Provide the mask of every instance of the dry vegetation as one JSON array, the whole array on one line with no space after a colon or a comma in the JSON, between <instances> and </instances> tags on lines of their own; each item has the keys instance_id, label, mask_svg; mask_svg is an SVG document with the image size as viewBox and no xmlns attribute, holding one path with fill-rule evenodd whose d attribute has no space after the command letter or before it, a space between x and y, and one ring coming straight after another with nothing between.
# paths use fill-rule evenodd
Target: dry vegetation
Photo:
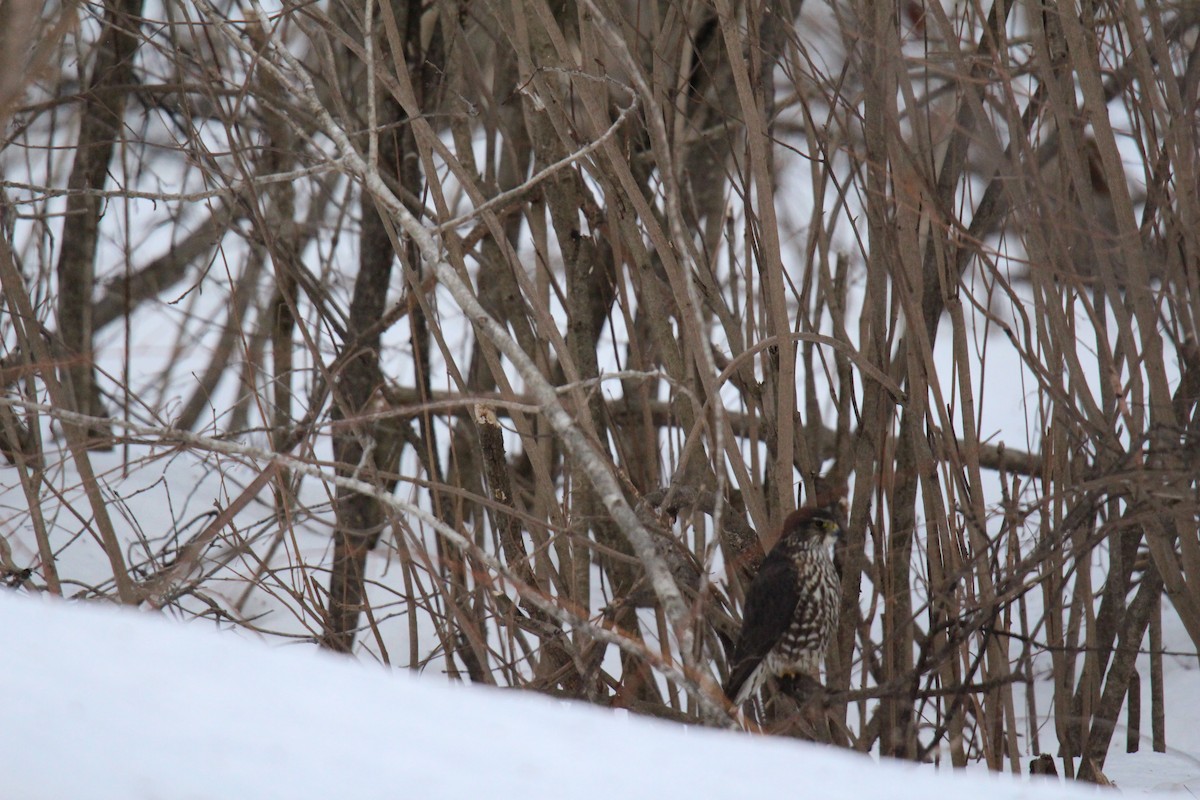
<instances>
[{"instance_id":1,"label":"dry vegetation","mask_svg":"<svg viewBox=\"0 0 1200 800\"><path fill-rule=\"evenodd\" d=\"M1051 716L1066 773L1097 774L1131 685L1153 682L1152 740L1162 747L1161 616L1174 614L1200 643L1200 543L1197 538L1197 402L1200 398L1200 8L1189 2L971 3L550 0L245 2L238 0L9 1L0 6L2 362L0 568L10 587L160 608L480 682L527 688L704 724L732 724L718 687L744 587L781 517L828 482L850 486L841 634L827 665L829 738L863 750L1012 769L1043 748L1035 720ZM1053 681L1053 709L1039 708L1025 685ZM1011 420L1000 438L984 401ZM1135 672L1138 649L1152 651L1149 675ZM215 507L187 502L211 485Z\"/></svg>"}]
</instances>

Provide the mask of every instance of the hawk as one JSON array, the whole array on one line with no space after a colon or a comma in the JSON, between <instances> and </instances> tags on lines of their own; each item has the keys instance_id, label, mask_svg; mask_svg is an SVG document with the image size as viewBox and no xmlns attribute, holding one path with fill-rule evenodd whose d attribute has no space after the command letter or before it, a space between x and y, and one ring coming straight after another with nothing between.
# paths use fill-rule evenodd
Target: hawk
<instances>
[{"instance_id":1,"label":"hawk","mask_svg":"<svg viewBox=\"0 0 1200 800\"><path fill-rule=\"evenodd\" d=\"M807 507L791 513L785 520L780 538L765 559L747 591L741 632L733 653L730 675L724 687L725 694L737 706L758 690L767 677L789 678L801 675L819 680L820 664L837 624L840 599L840 583L829 548L844 533L833 512L822 508Z\"/></svg>"}]
</instances>

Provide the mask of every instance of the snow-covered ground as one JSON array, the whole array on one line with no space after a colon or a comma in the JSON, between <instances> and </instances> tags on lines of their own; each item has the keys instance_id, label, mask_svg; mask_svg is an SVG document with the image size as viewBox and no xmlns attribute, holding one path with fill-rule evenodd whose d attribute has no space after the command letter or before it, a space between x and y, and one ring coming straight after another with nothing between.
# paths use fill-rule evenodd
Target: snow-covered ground
<instances>
[{"instance_id":1,"label":"snow-covered ground","mask_svg":"<svg viewBox=\"0 0 1200 800\"><path fill-rule=\"evenodd\" d=\"M35 599L0 591L0 679L4 725L0 725L0 797L14 800L226 798L654 798L819 797L823 800L968 796L973 800L1096 796L1093 788L972 771L961 773L876 760L844 751L787 740L689 728L523 693L450 685L435 678L419 678L304 649L273 647L147 614L87 604ZM1195 797L1200 784L1200 766L1181 756L1139 754L1111 766L1110 773L1126 790L1170 782Z\"/></svg>"}]
</instances>

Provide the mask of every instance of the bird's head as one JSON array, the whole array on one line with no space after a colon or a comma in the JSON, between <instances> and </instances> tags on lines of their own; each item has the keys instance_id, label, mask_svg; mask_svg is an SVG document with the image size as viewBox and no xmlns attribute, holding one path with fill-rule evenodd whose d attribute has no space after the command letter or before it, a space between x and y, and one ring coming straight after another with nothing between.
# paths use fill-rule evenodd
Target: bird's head
<instances>
[{"instance_id":1,"label":"bird's head","mask_svg":"<svg viewBox=\"0 0 1200 800\"><path fill-rule=\"evenodd\" d=\"M844 531L834 511L825 508L805 507L791 513L785 520L783 528L783 537L793 538L804 544L818 545L831 545L844 536Z\"/></svg>"}]
</instances>

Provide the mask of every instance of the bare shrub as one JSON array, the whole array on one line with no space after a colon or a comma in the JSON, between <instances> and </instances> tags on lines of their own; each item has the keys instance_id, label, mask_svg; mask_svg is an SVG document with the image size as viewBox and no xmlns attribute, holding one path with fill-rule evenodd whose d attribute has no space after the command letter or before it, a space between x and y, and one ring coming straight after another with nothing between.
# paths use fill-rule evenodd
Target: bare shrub
<instances>
[{"instance_id":1,"label":"bare shrub","mask_svg":"<svg viewBox=\"0 0 1200 800\"><path fill-rule=\"evenodd\" d=\"M849 537L840 551L844 620L826 670L823 739L898 756L1013 769L1040 749L1039 721L1051 713L1065 774L1099 778L1121 708L1151 682L1154 747L1162 747L1161 614L1174 614L1200 644L1200 574L1195 463L1200 354L1194 317L1200 256L1197 13L1189 4L1019 4L622 2L404 3L106 0L102 6L6 4L0 112L4 117L0 441L4 456L0 567L12 587L154 607L477 682L521 687L681 720L737 724L719 688L745 585L788 511L832 485L850 486ZM1053 709L1036 707L1033 683L1053 682Z\"/></svg>"}]
</instances>

